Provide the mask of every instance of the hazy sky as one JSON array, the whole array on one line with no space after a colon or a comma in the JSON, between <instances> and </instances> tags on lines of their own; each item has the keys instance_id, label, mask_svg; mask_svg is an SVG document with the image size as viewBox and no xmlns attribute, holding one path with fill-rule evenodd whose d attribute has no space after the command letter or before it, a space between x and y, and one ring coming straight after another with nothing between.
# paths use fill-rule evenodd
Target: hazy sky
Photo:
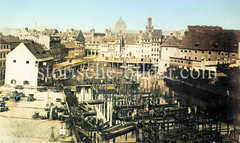
<instances>
[{"instance_id":1,"label":"hazy sky","mask_svg":"<svg viewBox=\"0 0 240 143\"><path fill-rule=\"evenodd\" d=\"M144 29L147 22L147 17L152 17L154 27L159 29L168 30L173 30L186 29L188 25L217 25L229 29L240 29L240 0L117 0L50 0L0 0L0 27L17 28L21 28L26 27L33 28L36 20L38 26L45 26L48 28L55 28L60 29L71 28L82 29L83 31L87 31L93 28L97 31L103 31L109 27L114 28L116 22L121 15L127 26L127 29L139 30Z\"/></svg>"}]
</instances>

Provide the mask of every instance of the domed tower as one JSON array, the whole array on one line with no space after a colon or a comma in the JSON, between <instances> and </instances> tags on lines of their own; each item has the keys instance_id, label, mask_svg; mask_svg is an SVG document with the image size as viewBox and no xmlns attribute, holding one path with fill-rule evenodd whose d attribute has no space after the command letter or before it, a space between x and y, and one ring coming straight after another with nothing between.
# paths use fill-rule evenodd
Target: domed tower
<instances>
[{"instance_id":1,"label":"domed tower","mask_svg":"<svg viewBox=\"0 0 240 143\"><path fill-rule=\"evenodd\" d=\"M123 22L122 17L120 17L120 18L117 22L115 26L115 29L119 31L122 30L120 31L125 30L126 30L126 25L124 21Z\"/></svg>"}]
</instances>

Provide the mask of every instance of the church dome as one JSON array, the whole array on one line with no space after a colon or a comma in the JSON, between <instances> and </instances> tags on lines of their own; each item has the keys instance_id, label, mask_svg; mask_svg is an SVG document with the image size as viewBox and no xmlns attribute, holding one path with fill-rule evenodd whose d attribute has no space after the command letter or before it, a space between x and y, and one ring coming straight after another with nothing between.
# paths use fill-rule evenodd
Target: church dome
<instances>
[{"instance_id":1,"label":"church dome","mask_svg":"<svg viewBox=\"0 0 240 143\"><path fill-rule=\"evenodd\" d=\"M115 29L118 30L126 30L126 25L124 21L123 22L122 17L120 17L120 18L117 22L115 26Z\"/></svg>"}]
</instances>

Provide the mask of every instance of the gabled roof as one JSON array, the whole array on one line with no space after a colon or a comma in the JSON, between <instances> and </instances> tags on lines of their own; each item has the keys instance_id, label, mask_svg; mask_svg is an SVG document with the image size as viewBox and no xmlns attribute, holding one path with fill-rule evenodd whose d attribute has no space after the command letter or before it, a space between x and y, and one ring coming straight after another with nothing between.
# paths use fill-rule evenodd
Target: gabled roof
<instances>
[{"instance_id":1,"label":"gabled roof","mask_svg":"<svg viewBox=\"0 0 240 143\"><path fill-rule=\"evenodd\" d=\"M152 39L161 39L162 35L162 30L155 30L157 29L153 30L152 35Z\"/></svg>"},{"instance_id":2,"label":"gabled roof","mask_svg":"<svg viewBox=\"0 0 240 143\"><path fill-rule=\"evenodd\" d=\"M28 49L37 59L41 59L52 58L50 54L43 48L43 46L37 43L31 42L27 42L29 43L23 43Z\"/></svg>"},{"instance_id":3,"label":"gabled roof","mask_svg":"<svg viewBox=\"0 0 240 143\"><path fill-rule=\"evenodd\" d=\"M85 43L85 37L84 37L82 32L81 29L76 39L76 41L78 41L82 43Z\"/></svg>"},{"instance_id":4,"label":"gabled roof","mask_svg":"<svg viewBox=\"0 0 240 143\"><path fill-rule=\"evenodd\" d=\"M179 45L179 43L172 37L174 36L171 36L160 46L165 47L178 47Z\"/></svg>"},{"instance_id":5,"label":"gabled roof","mask_svg":"<svg viewBox=\"0 0 240 143\"><path fill-rule=\"evenodd\" d=\"M143 33L141 39L144 40L150 40L151 38L149 33Z\"/></svg>"}]
</instances>

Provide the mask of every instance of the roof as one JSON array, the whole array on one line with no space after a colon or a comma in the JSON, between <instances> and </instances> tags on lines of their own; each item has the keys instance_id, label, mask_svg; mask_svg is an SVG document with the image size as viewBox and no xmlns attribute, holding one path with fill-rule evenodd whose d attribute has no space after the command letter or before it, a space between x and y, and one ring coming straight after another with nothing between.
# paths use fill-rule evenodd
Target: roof
<instances>
[{"instance_id":1,"label":"roof","mask_svg":"<svg viewBox=\"0 0 240 143\"><path fill-rule=\"evenodd\" d=\"M192 31L197 30L195 31L202 30L223 30L223 28L218 26L208 26L204 25L206 26L194 25L196 26L189 25L188 28L189 31Z\"/></svg>"},{"instance_id":2,"label":"roof","mask_svg":"<svg viewBox=\"0 0 240 143\"><path fill-rule=\"evenodd\" d=\"M23 43L34 56L38 59L52 59L51 55L43 48L43 46L37 43L33 42L29 42L27 43Z\"/></svg>"},{"instance_id":3,"label":"roof","mask_svg":"<svg viewBox=\"0 0 240 143\"><path fill-rule=\"evenodd\" d=\"M85 43L85 37L84 37L82 32L81 29L76 39L76 41L78 41L82 43Z\"/></svg>"},{"instance_id":4,"label":"roof","mask_svg":"<svg viewBox=\"0 0 240 143\"><path fill-rule=\"evenodd\" d=\"M59 33L57 29L44 29L46 30L42 33L45 35L50 35L48 36L53 35L57 35L55 34Z\"/></svg>"},{"instance_id":5,"label":"roof","mask_svg":"<svg viewBox=\"0 0 240 143\"><path fill-rule=\"evenodd\" d=\"M152 39L161 39L162 35L162 30L155 30L157 29L153 30L152 35Z\"/></svg>"},{"instance_id":6,"label":"roof","mask_svg":"<svg viewBox=\"0 0 240 143\"><path fill-rule=\"evenodd\" d=\"M1 39L0 44L10 44L1 38L0 41Z\"/></svg>"},{"instance_id":7,"label":"roof","mask_svg":"<svg viewBox=\"0 0 240 143\"><path fill-rule=\"evenodd\" d=\"M150 40L151 38L149 33L143 33L141 39L144 40Z\"/></svg>"},{"instance_id":8,"label":"roof","mask_svg":"<svg viewBox=\"0 0 240 143\"><path fill-rule=\"evenodd\" d=\"M105 33L94 33L94 35L92 36L97 37L104 37L105 35Z\"/></svg>"},{"instance_id":9,"label":"roof","mask_svg":"<svg viewBox=\"0 0 240 143\"><path fill-rule=\"evenodd\" d=\"M62 44L67 48L79 48L79 47L76 43L72 42L61 42L61 44Z\"/></svg>"},{"instance_id":10,"label":"roof","mask_svg":"<svg viewBox=\"0 0 240 143\"><path fill-rule=\"evenodd\" d=\"M67 61L60 63L54 65L54 67L60 68L69 67L67 66L72 66L73 67L87 62L92 61L93 61L95 57L91 56L87 57L85 57L80 59L70 60L72 61Z\"/></svg>"},{"instance_id":11,"label":"roof","mask_svg":"<svg viewBox=\"0 0 240 143\"><path fill-rule=\"evenodd\" d=\"M213 51L220 51L237 52L238 50L238 43L240 40L240 30L224 30L217 28L218 29L205 30L206 28L204 25L205 29L201 28L200 28L197 30L196 28L192 30L187 31L184 36L181 43L180 42L179 48L184 49L204 50Z\"/></svg>"},{"instance_id":12,"label":"roof","mask_svg":"<svg viewBox=\"0 0 240 143\"><path fill-rule=\"evenodd\" d=\"M163 46L168 47L178 47L179 45L179 43L172 37L174 36L171 36L160 46L165 47Z\"/></svg>"},{"instance_id":13,"label":"roof","mask_svg":"<svg viewBox=\"0 0 240 143\"><path fill-rule=\"evenodd\" d=\"M10 36L3 36L2 34L1 39L2 39L7 42L10 43L21 43L21 40L17 37L9 35Z\"/></svg>"},{"instance_id":14,"label":"roof","mask_svg":"<svg viewBox=\"0 0 240 143\"><path fill-rule=\"evenodd\" d=\"M144 33L142 34L142 38L140 39L144 40L157 39L161 39L162 35L162 30L155 30L157 29L153 30L152 32L148 33Z\"/></svg>"},{"instance_id":15,"label":"roof","mask_svg":"<svg viewBox=\"0 0 240 143\"><path fill-rule=\"evenodd\" d=\"M139 37L134 35L127 35L125 39L125 44L134 44L138 43L139 39Z\"/></svg>"}]
</instances>

